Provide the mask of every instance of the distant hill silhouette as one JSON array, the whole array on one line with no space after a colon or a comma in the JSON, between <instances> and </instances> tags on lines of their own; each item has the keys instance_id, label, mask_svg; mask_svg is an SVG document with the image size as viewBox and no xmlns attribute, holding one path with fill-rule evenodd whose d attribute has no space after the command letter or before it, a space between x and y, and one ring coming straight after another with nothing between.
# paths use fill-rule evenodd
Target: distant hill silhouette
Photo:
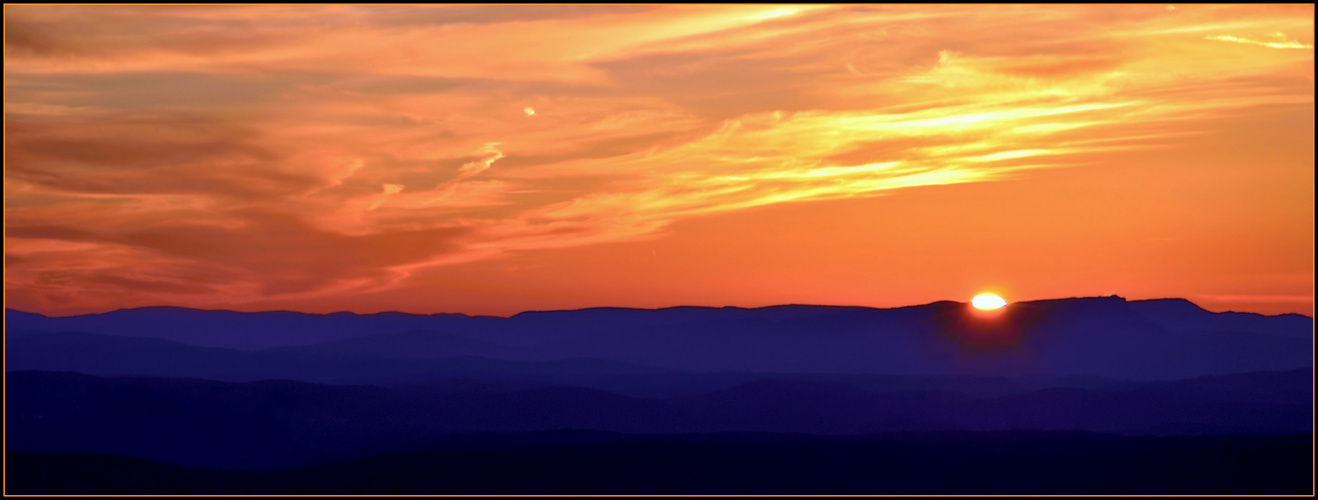
<instances>
[{"instance_id":1,"label":"distant hill silhouette","mask_svg":"<svg viewBox=\"0 0 1318 500\"><path fill-rule=\"evenodd\" d=\"M546 361L509 361L469 356L426 358L376 356L369 349L340 351L336 344L325 350L318 345L305 350L275 349L256 351L199 347L157 339L68 332L22 335L8 339L5 356L6 370L38 370L74 372L107 376L127 376L131 375L192 378L238 382L266 380L292 380L323 383L352 384L394 384L454 379L514 380L589 384L593 380L615 376L667 372L659 368L595 359L569 359ZM418 348L417 355L424 356L424 350Z\"/></svg>"},{"instance_id":2,"label":"distant hill silhouette","mask_svg":"<svg viewBox=\"0 0 1318 500\"><path fill-rule=\"evenodd\" d=\"M379 382L418 377L421 372L445 372L449 363L429 360L471 358L523 362L590 358L649 367L653 371L788 373L861 373L903 375L963 375L1025 377L1093 376L1121 379L1166 379L1312 367L1313 320L1299 315L1268 316L1207 312L1182 299L1128 301L1115 297L1018 302L996 313L982 314L961 303L945 302L894 309L817 306L780 306L755 309L682 307L654 310L608 308L524 313L508 318L454 315L247 313L166 308L146 308L56 319L7 310L6 360L10 369L68 370L108 375L133 374L240 380L279 378L323 382Z\"/></svg>"}]
</instances>

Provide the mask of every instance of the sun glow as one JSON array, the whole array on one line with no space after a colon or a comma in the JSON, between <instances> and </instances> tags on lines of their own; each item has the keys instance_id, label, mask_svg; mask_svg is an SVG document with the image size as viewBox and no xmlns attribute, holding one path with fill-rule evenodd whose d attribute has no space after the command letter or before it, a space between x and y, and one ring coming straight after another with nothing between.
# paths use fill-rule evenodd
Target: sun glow
<instances>
[{"instance_id":1,"label":"sun glow","mask_svg":"<svg viewBox=\"0 0 1318 500\"><path fill-rule=\"evenodd\" d=\"M5 5L5 56L5 307L46 314L77 314L153 305L318 312L387 310L509 315L528 310L721 304L838 303L884 308L952 298L981 331L1014 325L1011 310L965 308L964 293L1001 292L1032 300L1111 288L1139 297L1190 297L1222 309L1312 314L1312 211L1313 7L1301 5L1043 6L1014 8L827 5L383 6L278 9ZM1252 261L1266 249L1267 274L1237 272ZM856 282L884 278L880 294Z\"/></svg>"},{"instance_id":2,"label":"sun glow","mask_svg":"<svg viewBox=\"0 0 1318 500\"><path fill-rule=\"evenodd\" d=\"M1002 297L992 294L986 294L988 293L975 296L972 300L972 304L976 309L985 310L993 310L1002 308L1006 305L1006 301Z\"/></svg>"}]
</instances>

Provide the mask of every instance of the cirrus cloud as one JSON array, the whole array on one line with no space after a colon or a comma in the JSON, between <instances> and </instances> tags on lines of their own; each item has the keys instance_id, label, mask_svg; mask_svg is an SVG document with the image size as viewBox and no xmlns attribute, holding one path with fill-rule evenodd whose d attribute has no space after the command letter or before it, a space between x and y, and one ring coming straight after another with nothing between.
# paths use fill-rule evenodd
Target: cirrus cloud
<instances>
[{"instance_id":1,"label":"cirrus cloud","mask_svg":"<svg viewBox=\"0 0 1318 500\"><path fill-rule=\"evenodd\" d=\"M141 304L164 300L209 304L361 292L396 286L417 269L489 258L508 252L660 237L673 221L784 203L877 196L908 187L1007 180L1041 169L1086 167L1113 152L1164 147L1203 119L1263 106L1313 103L1311 50L1232 52L1223 46L1312 49L1312 6L1186 6L1173 11L1154 6L937 6L6 6L6 293L43 310L95 308L122 292ZM1290 32L1290 37L1260 40L1219 33Z\"/></svg>"}]
</instances>

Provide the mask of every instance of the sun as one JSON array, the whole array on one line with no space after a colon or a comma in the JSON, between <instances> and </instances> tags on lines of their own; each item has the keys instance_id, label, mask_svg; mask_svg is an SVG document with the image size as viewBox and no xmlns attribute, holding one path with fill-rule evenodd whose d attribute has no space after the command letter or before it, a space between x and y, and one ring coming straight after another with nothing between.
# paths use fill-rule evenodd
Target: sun
<instances>
[{"instance_id":1,"label":"sun","mask_svg":"<svg viewBox=\"0 0 1318 500\"><path fill-rule=\"evenodd\" d=\"M1006 305L1006 300L997 295L989 293L984 293L974 297L971 302L976 309L985 310L989 310L1000 309Z\"/></svg>"}]
</instances>

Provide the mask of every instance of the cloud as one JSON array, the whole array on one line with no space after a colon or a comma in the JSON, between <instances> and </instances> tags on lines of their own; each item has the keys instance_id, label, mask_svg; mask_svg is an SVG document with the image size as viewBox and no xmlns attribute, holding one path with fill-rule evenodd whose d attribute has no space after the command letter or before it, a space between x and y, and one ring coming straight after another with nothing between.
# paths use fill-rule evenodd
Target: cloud
<instances>
[{"instance_id":1,"label":"cloud","mask_svg":"<svg viewBox=\"0 0 1318 500\"><path fill-rule=\"evenodd\" d=\"M7 275L7 287L25 283L38 288L57 288L64 294L88 293L111 285L170 281L171 286L159 289L138 286L137 293L166 297L186 288L191 293L226 293L225 301L253 300L269 296L315 296L332 292L369 289L397 278L387 269L451 250L468 228L455 227L391 231L362 236L352 236L319 230L295 219L277 214L255 212L232 215L245 224L231 228L173 222L126 230L94 232L63 227L10 227L5 236L19 242L8 249L21 260L12 276ZM48 269L32 272L48 259L64 270L54 274Z\"/></svg>"},{"instance_id":2,"label":"cloud","mask_svg":"<svg viewBox=\"0 0 1318 500\"><path fill-rule=\"evenodd\" d=\"M1035 6L1006 9L889 5L799 6L6 6L6 188L7 294L51 308L110 304L119 291L147 304L176 294L201 303L334 294L396 286L420 268L491 258L509 252L657 238L675 221L786 203L880 196L915 186L1011 180L1041 169L1086 167L1113 152L1168 145L1208 118L1268 106L1312 103L1312 51L1233 48L1220 42L1281 48L1311 48L1312 7L1293 6ZM1276 34L1254 40L1220 33Z\"/></svg>"},{"instance_id":3,"label":"cloud","mask_svg":"<svg viewBox=\"0 0 1318 500\"><path fill-rule=\"evenodd\" d=\"M474 176L490 168L494 162L504 157L504 154L496 148L499 143L488 143L485 147L483 152L487 154L485 158L467 163L460 167L458 172L460 180L462 179Z\"/></svg>"},{"instance_id":4,"label":"cloud","mask_svg":"<svg viewBox=\"0 0 1318 500\"><path fill-rule=\"evenodd\" d=\"M1262 41L1228 35L1207 36L1205 39L1247 44L1259 45L1271 48L1284 49L1313 49L1313 44L1305 44L1291 40L1286 40L1284 34L1276 33L1273 41Z\"/></svg>"},{"instance_id":5,"label":"cloud","mask_svg":"<svg viewBox=\"0 0 1318 500\"><path fill-rule=\"evenodd\" d=\"M183 116L103 116L41 119L19 116L8 118L5 156L5 178L59 191L93 194L144 194L193 193L227 197L260 198L306 191L324 182L316 173L298 169L291 158L262 143L258 132L242 125L212 119Z\"/></svg>"}]
</instances>

